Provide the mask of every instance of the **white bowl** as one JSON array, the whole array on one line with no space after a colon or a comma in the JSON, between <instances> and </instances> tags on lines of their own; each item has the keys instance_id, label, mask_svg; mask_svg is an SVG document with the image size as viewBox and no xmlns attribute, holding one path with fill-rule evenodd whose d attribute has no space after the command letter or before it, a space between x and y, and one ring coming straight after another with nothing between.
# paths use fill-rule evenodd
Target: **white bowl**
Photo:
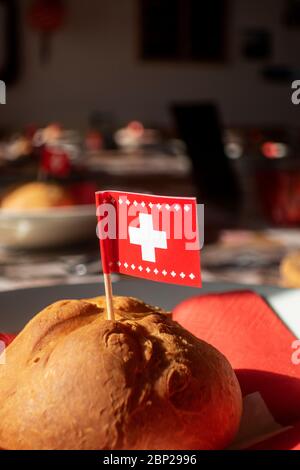
<instances>
[{"instance_id":1,"label":"white bowl","mask_svg":"<svg viewBox=\"0 0 300 470\"><path fill-rule=\"evenodd\" d=\"M87 205L83 206L77 206L28 211L12 211L0 210L0 248L22 249L49 248L59 246L63 246L74 243L81 242L96 236L96 209L94 205Z\"/></svg>"}]
</instances>

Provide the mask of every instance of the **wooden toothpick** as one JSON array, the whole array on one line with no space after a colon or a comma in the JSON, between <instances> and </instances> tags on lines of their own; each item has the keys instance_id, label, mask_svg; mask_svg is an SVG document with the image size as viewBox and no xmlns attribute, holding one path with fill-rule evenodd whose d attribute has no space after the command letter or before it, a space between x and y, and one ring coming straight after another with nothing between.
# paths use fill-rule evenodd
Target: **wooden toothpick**
<instances>
[{"instance_id":1,"label":"wooden toothpick","mask_svg":"<svg viewBox=\"0 0 300 470\"><path fill-rule=\"evenodd\" d=\"M110 320L115 321L115 317L113 307L113 297L112 286L111 275L109 274L105 274L104 272L104 276L105 294L106 298L107 316L107 320Z\"/></svg>"}]
</instances>

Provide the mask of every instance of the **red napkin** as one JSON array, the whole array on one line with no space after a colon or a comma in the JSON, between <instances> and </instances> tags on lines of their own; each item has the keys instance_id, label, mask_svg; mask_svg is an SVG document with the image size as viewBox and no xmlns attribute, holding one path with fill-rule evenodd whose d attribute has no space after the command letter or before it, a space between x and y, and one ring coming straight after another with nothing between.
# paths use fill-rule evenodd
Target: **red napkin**
<instances>
[{"instance_id":1,"label":"red napkin","mask_svg":"<svg viewBox=\"0 0 300 470\"><path fill-rule=\"evenodd\" d=\"M253 446L249 447L248 451L249 450L300 450L300 421L290 429L273 437Z\"/></svg>"},{"instance_id":2,"label":"red napkin","mask_svg":"<svg viewBox=\"0 0 300 470\"><path fill-rule=\"evenodd\" d=\"M215 294L188 299L175 308L173 318L194 334L215 346L229 359L237 374L241 387L244 396L256 392L260 393L276 421L284 426L291 425L300 422L300 409L299 405L300 389L300 365L294 365L291 359L293 351L292 344L295 338L270 307L260 296L252 292L244 291L219 294ZM267 441L266 445L278 444L282 438L282 445L287 447L289 441L287 437L291 431ZM292 431L293 438L297 435L297 444L300 448L300 424L297 424Z\"/></svg>"}]
</instances>

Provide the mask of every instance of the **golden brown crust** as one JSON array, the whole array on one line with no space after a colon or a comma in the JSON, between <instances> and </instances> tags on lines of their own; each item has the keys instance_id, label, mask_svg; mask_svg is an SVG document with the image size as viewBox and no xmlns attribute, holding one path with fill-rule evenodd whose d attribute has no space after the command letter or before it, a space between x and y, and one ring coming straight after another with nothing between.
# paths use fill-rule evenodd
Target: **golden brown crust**
<instances>
[{"instance_id":1,"label":"golden brown crust","mask_svg":"<svg viewBox=\"0 0 300 470\"><path fill-rule=\"evenodd\" d=\"M73 205L74 203L70 194L66 189L56 184L45 183L41 182L33 182L18 187L10 191L3 197L1 206L3 210L9 211L42 209L44 208L59 207Z\"/></svg>"},{"instance_id":2,"label":"golden brown crust","mask_svg":"<svg viewBox=\"0 0 300 470\"><path fill-rule=\"evenodd\" d=\"M8 449L223 449L233 438L238 428L241 412L241 393L236 377L226 359L210 345L196 338L170 319L161 309L151 307L136 299L114 297L114 307L117 321L113 322L105 320L105 298L82 301L71 300L58 302L45 309L30 322L6 351L6 366L0 366L0 447Z\"/></svg>"}]
</instances>

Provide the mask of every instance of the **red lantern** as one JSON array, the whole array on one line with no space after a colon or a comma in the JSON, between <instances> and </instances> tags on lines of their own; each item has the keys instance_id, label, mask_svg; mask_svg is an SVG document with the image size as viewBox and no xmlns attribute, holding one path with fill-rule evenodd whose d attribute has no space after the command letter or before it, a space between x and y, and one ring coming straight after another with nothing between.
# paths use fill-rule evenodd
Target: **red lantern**
<instances>
[{"instance_id":1,"label":"red lantern","mask_svg":"<svg viewBox=\"0 0 300 470\"><path fill-rule=\"evenodd\" d=\"M41 51L41 58L43 62L48 58L50 54L49 41L48 41L50 34L54 33L62 28L65 22L66 16L66 9L63 0L33 0L33 1L29 10L28 18L30 26L36 31L40 33L42 38Z\"/></svg>"},{"instance_id":2,"label":"red lantern","mask_svg":"<svg viewBox=\"0 0 300 470\"><path fill-rule=\"evenodd\" d=\"M62 27L65 21L66 11L62 0L34 0L29 11L29 20L31 27L35 30L40 32L49 33L57 31Z\"/></svg>"}]
</instances>

